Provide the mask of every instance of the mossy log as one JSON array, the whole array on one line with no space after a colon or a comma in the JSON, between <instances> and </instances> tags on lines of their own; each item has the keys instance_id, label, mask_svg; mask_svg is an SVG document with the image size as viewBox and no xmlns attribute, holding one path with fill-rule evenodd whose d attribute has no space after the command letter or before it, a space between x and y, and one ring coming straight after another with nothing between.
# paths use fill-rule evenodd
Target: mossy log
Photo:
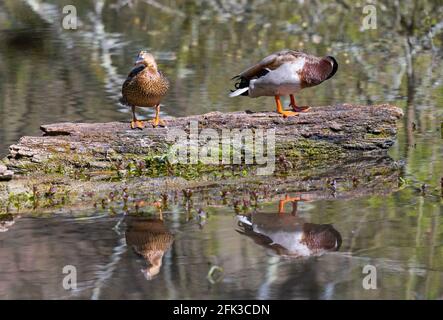
<instances>
[{"instance_id":1,"label":"mossy log","mask_svg":"<svg viewBox=\"0 0 443 320\"><path fill-rule=\"evenodd\" d=\"M186 190L216 194L223 193L223 189L248 190L261 190L265 185L277 195L283 190L291 192L322 190L321 194L329 194L331 189L344 191L339 187L327 185L333 181L341 181L350 187L350 192L340 193L349 195L366 194L397 185L396 175L397 165L386 157L387 150L394 143L396 136L396 122L402 115L401 109L390 105L363 106L345 105L314 107L311 111L292 118L283 118L272 112L238 112L228 113L214 112L202 115L179 118L166 117L167 127L149 128L142 130L131 130L128 123L117 122L105 123L61 123L42 126L43 135L39 137L23 137L17 144L10 146L10 153L3 161L9 173L15 172L13 179L8 182L0 182L0 205L6 211L41 208L69 207L71 211L108 201L109 193L130 194L133 199ZM260 129L275 129L275 171L269 176L256 175L259 164L206 164L199 162L194 164L170 163L167 156L173 142L166 139L172 129L181 129L189 133L189 121L198 121L198 129L210 128L221 134L222 129L250 129L254 132ZM379 176L375 185L366 183ZM366 181L357 189L355 181ZM271 199L273 194L270 190L268 196L262 198ZM123 196L120 201L126 202Z\"/></svg>"}]
</instances>

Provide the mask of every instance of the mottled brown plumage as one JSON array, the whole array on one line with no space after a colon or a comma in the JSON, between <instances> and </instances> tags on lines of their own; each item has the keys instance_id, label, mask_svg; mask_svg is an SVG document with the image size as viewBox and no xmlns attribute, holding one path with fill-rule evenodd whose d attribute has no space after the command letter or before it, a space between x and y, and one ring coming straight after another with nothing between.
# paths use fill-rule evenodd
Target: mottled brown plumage
<instances>
[{"instance_id":1,"label":"mottled brown plumage","mask_svg":"<svg viewBox=\"0 0 443 320\"><path fill-rule=\"evenodd\" d=\"M156 126L164 123L159 117L159 112L161 99L165 96L169 88L169 82L165 76L158 70L157 64L152 54L145 51L141 51L138 56L133 69L132 69L122 87L122 102L132 107L133 115L133 120L131 123L131 127L143 128L143 123L135 118L135 107L156 107L156 116L152 121L153 125Z\"/></svg>"},{"instance_id":2,"label":"mottled brown plumage","mask_svg":"<svg viewBox=\"0 0 443 320\"><path fill-rule=\"evenodd\" d=\"M303 236L301 242L307 245L309 249L314 251L319 250L338 250L341 245L341 236L338 231L334 229L332 225L327 224L302 223Z\"/></svg>"},{"instance_id":3,"label":"mottled brown plumage","mask_svg":"<svg viewBox=\"0 0 443 320\"><path fill-rule=\"evenodd\" d=\"M147 279L151 279L154 276L159 273L162 263L162 259L164 254L171 246L174 240L174 236L169 231L161 219L128 217L127 219L126 242L128 246L133 248L134 252L143 257L148 262L149 266L145 271L145 275Z\"/></svg>"}]
</instances>

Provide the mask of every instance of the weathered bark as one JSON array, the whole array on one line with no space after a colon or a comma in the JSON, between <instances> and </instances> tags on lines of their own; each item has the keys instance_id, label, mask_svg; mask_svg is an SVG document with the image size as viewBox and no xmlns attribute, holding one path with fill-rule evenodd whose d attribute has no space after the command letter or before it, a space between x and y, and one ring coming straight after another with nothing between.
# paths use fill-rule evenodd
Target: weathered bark
<instances>
[{"instance_id":1,"label":"weathered bark","mask_svg":"<svg viewBox=\"0 0 443 320\"><path fill-rule=\"evenodd\" d=\"M200 128L214 128L220 133L222 129L276 129L276 150L296 151L297 157L303 160L317 158L327 158L333 154L333 161L360 153L369 154L384 153L394 142L396 131L396 120L402 116L402 110L391 105L365 106L337 105L333 107L317 107L312 111L296 117L285 119L273 112L259 113L248 113L244 112L226 113L215 112L197 116L168 119L168 128L148 128L142 131L129 129L128 124L119 122L86 124L87 123L62 123L41 126L43 137L23 137L18 144L11 146L7 164L9 168L20 173L28 173L27 164L34 170L42 169L50 160L75 167L102 169L112 167L113 156L129 156L129 160L135 160L141 156L160 154L166 151L168 145L165 138L170 130L176 128L189 130L189 121L198 121Z\"/></svg>"},{"instance_id":2,"label":"weathered bark","mask_svg":"<svg viewBox=\"0 0 443 320\"><path fill-rule=\"evenodd\" d=\"M111 200L127 204L128 197L134 200L151 196L155 198L168 193L189 189L200 194L212 194L212 202L222 201L216 195L226 191L237 196L245 190L258 193L255 197L270 200L274 196L280 196L281 192L309 192L317 197L337 196L333 191L340 190L340 195L349 197L364 194L382 192L396 188L398 166L386 156L387 149L394 143L396 134L396 120L402 116L401 109L389 105L367 106L340 105L325 107L318 107L297 117L285 119L272 112L260 113L245 112L223 113L217 112L196 116L167 119L168 128L147 128L143 130L131 130L128 123L115 122L102 124L70 123L42 125L43 137L23 137L18 144L10 146L10 154L3 162L16 173L13 181L0 183L0 197L4 210L41 209L70 204L70 210L77 210L99 204L106 207L112 191ZM200 130L204 128L214 129L221 135L221 129L275 129L275 173L269 176L259 176L255 174L259 165L209 164L171 164L166 156L173 141L167 141L166 137L171 129L182 129L189 133L189 122L193 120L198 121ZM335 187L335 180L346 185L345 189ZM120 200L116 201L116 194L120 194Z\"/></svg>"}]
</instances>

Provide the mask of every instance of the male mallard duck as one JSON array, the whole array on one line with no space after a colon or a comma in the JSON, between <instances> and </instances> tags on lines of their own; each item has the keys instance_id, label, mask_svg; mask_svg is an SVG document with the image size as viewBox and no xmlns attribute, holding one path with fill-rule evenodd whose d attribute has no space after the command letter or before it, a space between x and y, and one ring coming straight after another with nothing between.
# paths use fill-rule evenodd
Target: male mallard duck
<instances>
[{"instance_id":1,"label":"male mallard duck","mask_svg":"<svg viewBox=\"0 0 443 320\"><path fill-rule=\"evenodd\" d=\"M162 265L162 259L164 254L171 246L174 240L174 236L169 231L164 224L163 220L154 218L147 218L127 217L127 229L125 235L127 245L133 248L134 252L144 258L149 265L147 269L143 271L145 278L149 280L159 273Z\"/></svg>"},{"instance_id":2,"label":"male mallard duck","mask_svg":"<svg viewBox=\"0 0 443 320\"><path fill-rule=\"evenodd\" d=\"M277 107L277 112L286 117L298 115L299 112L307 111L310 108L297 107L293 93L294 94L305 88L315 86L332 77L337 72L338 64L334 57L328 56L321 58L301 52L286 49L281 51L271 54L255 65L248 68L232 79L240 80L235 85L236 90L231 93L230 97L242 95L254 98L262 96L274 96ZM289 95L291 100L290 105L294 111L287 111L283 110L280 100L280 95Z\"/></svg>"},{"instance_id":3,"label":"male mallard duck","mask_svg":"<svg viewBox=\"0 0 443 320\"><path fill-rule=\"evenodd\" d=\"M239 232L252 238L257 243L267 248L271 249L279 255L295 257L303 257L315 255L320 255L326 251L336 251L340 248L342 241L340 233L329 224L321 224L307 223L301 218L297 216L297 202L302 199L298 197L294 198L287 197L279 202L278 218L274 214L253 212L250 217L243 215L238 215L239 225L242 229ZM292 215L284 215L284 204L289 201L293 203Z\"/></svg>"},{"instance_id":4,"label":"male mallard duck","mask_svg":"<svg viewBox=\"0 0 443 320\"><path fill-rule=\"evenodd\" d=\"M157 64L152 54L142 50L137 57L134 65L122 87L122 93L123 97L122 102L132 107L133 119L131 122L131 128L138 128L142 129L144 126L144 122L136 119L135 112L135 107L156 107L156 113L155 118L151 121L154 127L161 125L165 125L164 121L160 119L159 115L160 109L160 101L169 89L169 83L167 79L158 69Z\"/></svg>"}]
</instances>

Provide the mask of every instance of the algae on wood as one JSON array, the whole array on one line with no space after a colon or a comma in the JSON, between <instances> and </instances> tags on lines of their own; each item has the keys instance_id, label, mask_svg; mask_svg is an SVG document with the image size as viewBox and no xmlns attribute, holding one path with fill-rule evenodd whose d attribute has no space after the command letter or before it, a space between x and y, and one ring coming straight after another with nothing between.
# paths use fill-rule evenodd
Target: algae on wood
<instances>
[{"instance_id":1,"label":"algae on wood","mask_svg":"<svg viewBox=\"0 0 443 320\"><path fill-rule=\"evenodd\" d=\"M214 112L202 115L179 118L167 118L167 128L147 128L143 130L131 130L128 123L61 123L42 126L43 137L23 137L17 144L10 146L10 154L3 162L16 174L12 181L0 183L0 203L2 210L22 212L28 210L51 211L58 207L68 212L97 205L107 206L110 194L114 201L119 193L121 203L127 202L129 198L136 199L158 196L187 189L210 194L215 198L227 188L230 194L238 194L246 190L257 192L264 199L270 199L269 195L265 196L267 186L274 194L279 195L284 191L291 192L319 190L323 194L332 187L327 184L338 179L351 187L348 195L366 194L382 190L387 180L391 190L397 182L395 178L398 166L386 157L387 150L394 143L396 135L396 122L402 115L401 109L390 105L364 106L339 105L335 106L315 107L311 111L296 117L286 119L272 112L240 112L226 113ZM224 129L275 129L275 173L269 176L256 176L258 165L210 164L184 164L170 163L167 156L172 142L165 140L171 129L182 129L189 133L189 121L198 121L199 129L210 128L220 132ZM372 178L378 182L371 192L370 182ZM360 181L360 187L356 188L356 181ZM336 192L343 194L339 187Z\"/></svg>"}]
</instances>

